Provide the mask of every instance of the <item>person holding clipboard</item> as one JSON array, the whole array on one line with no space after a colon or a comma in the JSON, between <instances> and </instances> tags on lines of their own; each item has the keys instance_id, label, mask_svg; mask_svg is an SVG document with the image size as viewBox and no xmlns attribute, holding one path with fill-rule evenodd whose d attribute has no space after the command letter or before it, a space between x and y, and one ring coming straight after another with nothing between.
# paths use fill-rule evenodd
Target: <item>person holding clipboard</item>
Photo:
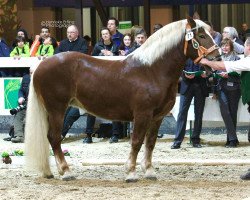
<instances>
[{"instance_id":1,"label":"person holding clipboard","mask_svg":"<svg viewBox=\"0 0 250 200\"><path fill-rule=\"evenodd\" d=\"M194 148L201 148L200 140L200 136L202 125L202 120L206 96L207 98L209 94L209 90L206 81L206 74L200 65L196 65L191 59L188 59L184 67L181 79L180 90L180 100L179 113L177 118L177 122L174 141L173 146L172 144L171 149L179 149L184 138L186 131L186 127L188 111L192 100L194 97L194 110L195 114L194 127L193 132L190 139Z\"/></svg>"}]
</instances>

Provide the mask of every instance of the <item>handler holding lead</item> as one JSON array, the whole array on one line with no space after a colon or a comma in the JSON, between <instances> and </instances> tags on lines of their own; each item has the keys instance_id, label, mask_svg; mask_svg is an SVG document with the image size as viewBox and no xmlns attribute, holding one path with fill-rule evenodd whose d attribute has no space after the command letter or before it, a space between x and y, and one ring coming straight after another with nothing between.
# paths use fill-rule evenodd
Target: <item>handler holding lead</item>
<instances>
[{"instance_id":1,"label":"handler holding lead","mask_svg":"<svg viewBox=\"0 0 250 200\"><path fill-rule=\"evenodd\" d=\"M200 64L206 65L214 69L215 70L225 70L228 72L236 71L237 72L242 72L241 75L241 84L242 100L243 104L248 104L248 110L250 113L250 38L247 38L244 45L244 55L245 57L239 60L235 61L210 61L204 58L200 61ZM247 173L243 175L241 175L241 179L246 180L250 180L250 168ZM250 143L250 136L248 132L248 139Z\"/></svg>"}]
</instances>

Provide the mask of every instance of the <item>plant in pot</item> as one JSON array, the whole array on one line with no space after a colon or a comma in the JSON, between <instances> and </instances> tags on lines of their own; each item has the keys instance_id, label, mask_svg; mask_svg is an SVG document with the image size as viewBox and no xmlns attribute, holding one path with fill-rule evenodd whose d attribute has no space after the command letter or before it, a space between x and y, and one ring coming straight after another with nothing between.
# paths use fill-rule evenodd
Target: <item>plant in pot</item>
<instances>
[{"instance_id":1,"label":"plant in pot","mask_svg":"<svg viewBox=\"0 0 250 200\"><path fill-rule=\"evenodd\" d=\"M2 159L3 163L7 164L11 164L12 163L12 159L10 158L9 153L5 152L3 152L2 155Z\"/></svg>"}]
</instances>

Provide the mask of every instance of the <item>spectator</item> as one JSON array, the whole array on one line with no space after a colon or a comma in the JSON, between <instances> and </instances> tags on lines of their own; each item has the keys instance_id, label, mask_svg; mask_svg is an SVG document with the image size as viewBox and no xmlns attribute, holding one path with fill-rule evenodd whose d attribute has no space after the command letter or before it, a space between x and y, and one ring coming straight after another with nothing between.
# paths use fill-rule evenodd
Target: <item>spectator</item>
<instances>
[{"instance_id":1,"label":"spectator","mask_svg":"<svg viewBox=\"0 0 250 200\"><path fill-rule=\"evenodd\" d=\"M126 54L132 46L133 39L130 33L126 33L123 38L122 43L119 48L119 55L121 56L125 56Z\"/></svg>"},{"instance_id":2,"label":"spectator","mask_svg":"<svg viewBox=\"0 0 250 200\"><path fill-rule=\"evenodd\" d=\"M0 37L0 57L9 57L10 53L10 50L5 40Z\"/></svg>"},{"instance_id":3,"label":"spectator","mask_svg":"<svg viewBox=\"0 0 250 200\"><path fill-rule=\"evenodd\" d=\"M80 37L79 38L79 33L78 28L74 25L72 25L67 28L67 39L64 40L60 42L60 44L56 50L56 53L71 51L75 51L80 52L86 54L88 53L88 48L87 41L84 39Z\"/></svg>"},{"instance_id":4,"label":"spectator","mask_svg":"<svg viewBox=\"0 0 250 200\"><path fill-rule=\"evenodd\" d=\"M30 48L33 42L28 36L28 34L26 30L22 28L21 28L17 30L17 36L20 36L24 38L25 40L25 45L26 45ZM15 48L17 45L16 41L14 41L12 45L12 48Z\"/></svg>"},{"instance_id":5,"label":"spectator","mask_svg":"<svg viewBox=\"0 0 250 200\"><path fill-rule=\"evenodd\" d=\"M177 122L175 136L173 146L172 144L171 149L179 149L184 138L186 131L186 127L188 111L192 100L194 97L194 110L195 114L194 127L193 132L191 136L192 146L196 148L201 148L200 139L200 135L202 127L202 120L206 96L207 98L209 94L208 89L206 82L206 75L200 65L194 64L192 60L188 59L184 69L185 70L182 75L181 85L180 90L180 102L179 113L177 118ZM196 72L198 74L192 74L192 72ZM191 72L190 74L187 72Z\"/></svg>"},{"instance_id":6,"label":"spectator","mask_svg":"<svg viewBox=\"0 0 250 200\"><path fill-rule=\"evenodd\" d=\"M30 80L31 76L35 69L34 67L29 68L30 74L27 74L23 76L20 88L18 94L18 104L22 106L23 109L21 109L15 114L14 121L14 137L10 139L12 143L23 143L24 141L25 136L24 135L24 131L26 112L26 107L28 99L29 88Z\"/></svg>"},{"instance_id":7,"label":"spectator","mask_svg":"<svg viewBox=\"0 0 250 200\"><path fill-rule=\"evenodd\" d=\"M239 39L238 34L235 28L233 27L225 27L223 30L222 37L223 39L227 38L231 40L232 40L234 48L234 51L239 54L245 53L244 52L244 48L243 44L245 44Z\"/></svg>"},{"instance_id":8,"label":"spectator","mask_svg":"<svg viewBox=\"0 0 250 200\"><path fill-rule=\"evenodd\" d=\"M23 57L29 57L30 55L30 47L33 41L28 37L28 34L26 30L22 28L21 28L17 30L17 37L19 36L23 38L24 40L24 49L28 49L28 52L26 56L21 56L18 58ZM18 77L22 77L26 74L29 74L29 69L27 68L12 68L7 70L9 71L9 76ZM13 42L12 46L12 50L16 47L18 46L16 38ZM16 57L18 57L17 55Z\"/></svg>"},{"instance_id":9,"label":"spectator","mask_svg":"<svg viewBox=\"0 0 250 200\"><path fill-rule=\"evenodd\" d=\"M56 51L56 53L71 51L81 52L82 53L87 54L88 52L88 48L86 40L80 37L79 35L78 28L74 25L72 25L67 28L67 38L60 42L60 44ZM65 137L68 131L76 120L80 117L80 115L79 108L71 107L70 106L67 110L65 115L63 127L61 135L64 137Z\"/></svg>"},{"instance_id":10,"label":"spectator","mask_svg":"<svg viewBox=\"0 0 250 200\"><path fill-rule=\"evenodd\" d=\"M43 26L41 28L40 39L39 39L41 44L42 42L43 44L43 41L47 38L51 36L50 33L49 27Z\"/></svg>"},{"instance_id":11,"label":"spectator","mask_svg":"<svg viewBox=\"0 0 250 200\"><path fill-rule=\"evenodd\" d=\"M57 42L55 38L51 37L49 28L44 26L41 27L41 31L40 35L36 35L35 38L35 40L32 45L30 51L31 56L36 56L37 50L38 52L39 45L40 45L44 43L44 40L48 39L46 38L51 38L51 45L52 45L54 50L56 49L58 45L57 46Z\"/></svg>"},{"instance_id":12,"label":"spectator","mask_svg":"<svg viewBox=\"0 0 250 200\"><path fill-rule=\"evenodd\" d=\"M250 62L250 38L247 38L244 45L244 56L246 57L236 61L210 61L206 59L205 58L201 59L200 64L209 66L215 70L226 70L228 73L233 71L242 72L241 75L241 87L242 101L245 106L246 102L248 105L248 112L250 112ZM250 168L246 173L241 176L240 178L244 180L250 180Z\"/></svg>"},{"instance_id":13,"label":"spectator","mask_svg":"<svg viewBox=\"0 0 250 200\"><path fill-rule=\"evenodd\" d=\"M239 33L239 39L243 41L244 43L246 39L246 31L248 30L248 26L247 23L242 23L241 27L241 31Z\"/></svg>"},{"instance_id":14,"label":"spectator","mask_svg":"<svg viewBox=\"0 0 250 200\"><path fill-rule=\"evenodd\" d=\"M153 33L154 33L158 30L162 28L164 26L162 24L156 23L158 24L154 24L153 29Z\"/></svg>"},{"instance_id":15,"label":"spectator","mask_svg":"<svg viewBox=\"0 0 250 200\"><path fill-rule=\"evenodd\" d=\"M144 28L143 27L138 25L135 25L131 27L131 34L132 38L136 39L135 38L135 33L139 31L144 30Z\"/></svg>"},{"instance_id":16,"label":"spectator","mask_svg":"<svg viewBox=\"0 0 250 200\"><path fill-rule=\"evenodd\" d=\"M200 16L196 10L193 15L193 19L199 19L200 21Z\"/></svg>"},{"instance_id":17,"label":"spectator","mask_svg":"<svg viewBox=\"0 0 250 200\"><path fill-rule=\"evenodd\" d=\"M217 73L221 75L219 75L218 83L216 85L216 89L218 97L220 108L221 114L226 127L227 133L227 141L225 146L231 148L236 147L239 143L236 133L237 118L238 104L241 96L240 83L240 76L241 75L236 72L228 73L223 70L224 71L217 71ZM222 40L221 44L222 54L222 60L227 61L233 61L238 60L240 59L234 51L233 48L233 43L231 40L226 38Z\"/></svg>"},{"instance_id":18,"label":"spectator","mask_svg":"<svg viewBox=\"0 0 250 200\"><path fill-rule=\"evenodd\" d=\"M105 27L101 29L101 40L95 44L92 56L114 56L118 55L118 48L116 44L116 43L113 42L111 38L111 33L108 28ZM92 143L92 135L94 130L94 126L96 118L95 116L88 114L87 118L87 122L86 131L87 137L85 138L83 142L86 143ZM121 122L112 122L112 136L110 139L110 143L114 143L118 142L120 131L122 125Z\"/></svg>"},{"instance_id":19,"label":"spectator","mask_svg":"<svg viewBox=\"0 0 250 200\"><path fill-rule=\"evenodd\" d=\"M112 17L111 16L108 20L107 25L107 27L110 31L112 36L112 40L116 45L118 47L121 45L123 37L123 34L121 33L117 30L119 26L119 22L116 18Z\"/></svg>"},{"instance_id":20,"label":"spectator","mask_svg":"<svg viewBox=\"0 0 250 200\"><path fill-rule=\"evenodd\" d=\"M101 29L101 40L95 44L93 51L92 56L110 56L119 55L118 48L118 47L115 42L111 39L111 33L108 28L105 27Z\"/></svg>"},{"instance_id":21,"label":"spectator","mask_svg":"<svg viewBox=\"0 0 250 200\"><path fill-rule=\"evenodd\" d=\"M219 32L215 31L211 22L207 21L204 22L210 26L210 31L209 31L215 42L218 46L221 44L222 36Z\"/></svg>"},{"instance_id":22,"label":"spectator","mask_svg":"<svg viewBox=\"0 0 250 200\"><path fill-rule=\"evenodd\" d=\"M135 40L133 44L132 48L130 48L128 52L125 54L127 55L131 53L138 48L146 41L147 37L146 31L142 28L140 28L136 30L135 35Z\"/></svg>"},{"instance_id":23,"label":"spectator","mask_svg":"<svg viewBox=\"0 0 250 200\"><path fill-rule=\"evenodd\" d=\"M52 45L52 39L51 37L47 37L43 42L40 46L39 44L38 52L37 50L36 56L46 58L46 57L54 55L54 49Z\"/></svg>"},{"instance_id":24,"label":"spectator","mask_svg":"<svg viewBox=\"0 0 250 200\"><path fill-rule=\"evenodd\" d=\"M91 37L87 35L86 34L83 38L87 41L88 47L88 53L86 54L91 55L92 55L93 49Z\"/></svg>"},{"instance_id":25,"label":"spectator","mask_svg":"<svg viewBox=\"0 0 250 200\"><path fill-rule=\"evenodd\" d=\"M28 57L30 56L29 51L29 46L25 44L26 41L24 40L26 39L21 36L17 36L16 40L15 38L15 43L18 45L11 51L10 56L11 57L17 58L19 59L21 57Z\"/></svg>"},{"instance_id":26,"label":"spectator","mask_svg":"<svg viewBox=\"0 0 250 200\"><path fill-rule=\"evenodd\" d=\"M0 38L0 57L9 57L10 53L10 50L7 44L4 39ZM7 69L1 68L0 73L0 77L5 77L9 76L9 70Z\"/></svg>"}]
</instances>

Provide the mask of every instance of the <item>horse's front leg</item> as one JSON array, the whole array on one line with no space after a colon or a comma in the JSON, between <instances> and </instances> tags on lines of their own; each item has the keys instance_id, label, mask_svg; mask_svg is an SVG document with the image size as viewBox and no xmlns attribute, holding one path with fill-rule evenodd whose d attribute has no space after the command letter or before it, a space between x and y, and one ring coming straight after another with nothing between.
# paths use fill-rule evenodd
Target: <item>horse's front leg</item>
<instances>
[{"instance_id":1,"label":"horse's front leg","mask_svg":"<svg viewBox=\"0 0 250 200\"><path fill-rule=\"evenodd\" d=\"M163 118L162 119L155 121L152 122L148 132L147 133L145 139L145 151L143 160L141 162L141 167L145 174L145 178L153 180L156 180L156 174L154 169L152 165L152 159L153 149L154 149L157 138L159 128L162 122Z\"/></svg>"},{"instance_id":2,"label":"horse's front leg","mask_svg":"<svg viewBox=\"0 0 250 200\"><path fill-rule=\"evenodd\" d=\"M125 180L127 181L125 182L136 182L138 179L136 172L136 162L138 154L139 151L143 143L144 138L149 126L152 116L151 112L139 112L141 113L137 113L134 118L134 128L131 139L131 149L129 157L126 163L127 176Z\"/></svg>"},{"instance_id":3,"label":"horse's front leg","mask_svg":"<svg viewBox=\"0 0 250 200\"><path fill-rule=\"evenodd\" d=\"M62 114L54 113L53 115L49 115L49 126L48 139L50 143L54 154L57 167L59 174L62 175L62 180L72 180L76 178L70 173L69 167L65 159L64 153L62 152L61 145L62 138L61 137L61 133L64 116L64 114Z\"/></svg>"}]
</instances>

